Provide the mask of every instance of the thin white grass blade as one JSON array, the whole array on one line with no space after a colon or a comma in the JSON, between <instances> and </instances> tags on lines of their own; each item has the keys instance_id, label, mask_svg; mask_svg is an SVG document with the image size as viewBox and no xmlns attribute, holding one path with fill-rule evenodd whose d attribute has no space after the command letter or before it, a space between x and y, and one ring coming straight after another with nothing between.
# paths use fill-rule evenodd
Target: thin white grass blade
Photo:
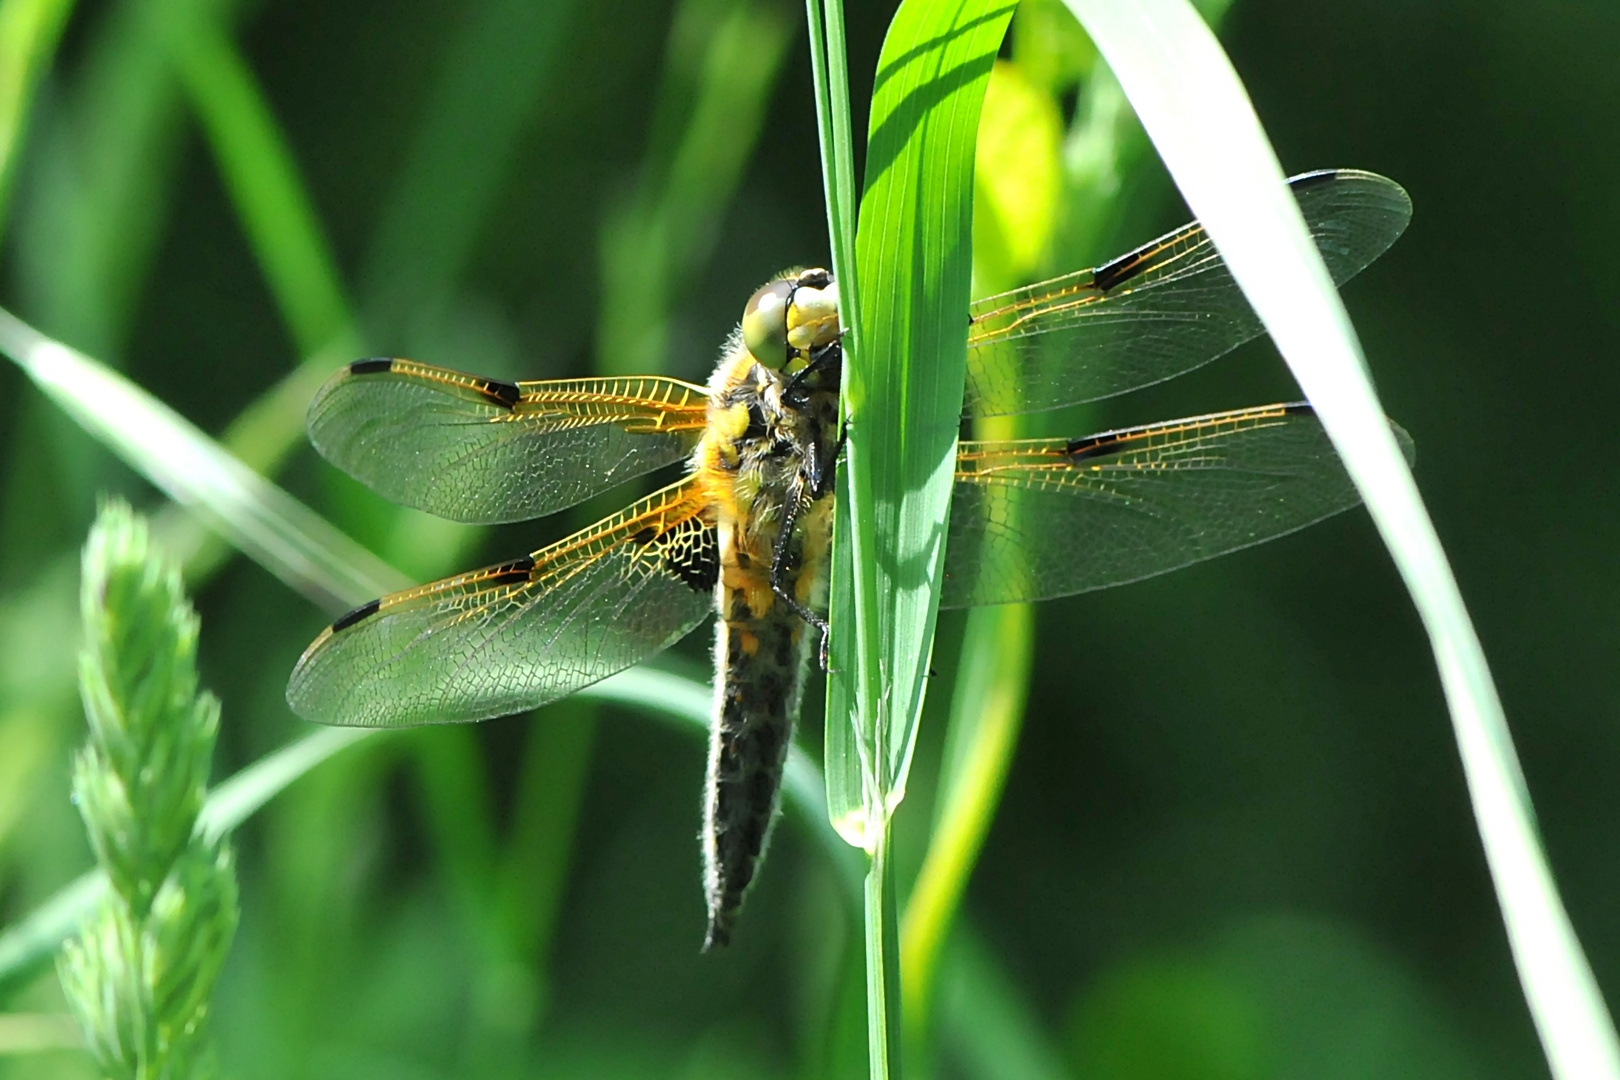
<instances>
[{"instance_id":1,"label":"thin white grass blade","mask_svg":"<svg viewBox=\"0 0 1620 1080\"><path fill-rule=\"evenodd\" d=\"M580 691L581 696L636 708L679 721L706 735L710 725L714 702L713 690L708 683L654 668L635 666ZM854 853L832 831L826 810L825 784L820 770L802 747L796 743L790 746L784 770L783 791L785 799L807 818L807 823L827 845L838 863L853 868L850 858Z\"/></svg>"},{"instance_id":2,"label":"thin white grass blade","mask_svg":"<svg viewBox=\"0 0 1620 1080\"><path fill-rule=\"evenodd\" d=\"M377 733L377 729L332 728L318 731L263 757L212 789L199 817L198 830L212 839L232 830L310 769L356 742ZM79 925L105 892L105 874L98 869L87 871L22 920L0 932L0 988L7 985L46 960ZM584 696L645 711L656 717L671 720L701 736L707 732L713 693L706 684L668 672L636 667L585 689ZM827 820L823 778L811 758L797 745L790 748L784 779L784 797L827 852L838 871L851 904L858 907L862 869L860 856L843 842Z\"/></svg>"},{"instance_id":3,"label":"thin white grass blade","mask_svg":"<svg viewBox=\"0 0 1620 1080\"><path fill-rule=\"evenodd\" d=\"M323 728L263 757L214 787L210 792L198 819L197 831L212 842L234 829L293 782L330 757L377 730L358 728Z\"/></svg>"},{"instance_id":4,"label":"thin white grass blade","mask_svg":"<svg viewBox=\"0 0 1620 1080\"><path fill-rule=\"evenodd\" d=\"M42 391L91 434L171 498L191 509L240 549L298 591L335 613L410 584L409 580L329 524L324 519L240 462L201 430L119 374L82 353L41 334L6 311L0 309L0 350L8 353Z\"/></svg>"},{"instance_id":5,"label":"thin white grass blade","mask_svg":"<svg viewBox=\"0 0 1620 1080\"><path fill-rule=\"evenodd\" d=\"M1431 640L1467 779L1472 803L1524 991L1555 1077L1620 1078L1620 1042L1554 884L1536 835L1533 813L1500 702L1451 570L1369 380L1353 329L1284 184L1284 176L1236 74L1215 39L1186 0L1067 0L1109 62L1178 185L1267 327L1344 460L1403 576Z\"/></svg>"}]
</instances>

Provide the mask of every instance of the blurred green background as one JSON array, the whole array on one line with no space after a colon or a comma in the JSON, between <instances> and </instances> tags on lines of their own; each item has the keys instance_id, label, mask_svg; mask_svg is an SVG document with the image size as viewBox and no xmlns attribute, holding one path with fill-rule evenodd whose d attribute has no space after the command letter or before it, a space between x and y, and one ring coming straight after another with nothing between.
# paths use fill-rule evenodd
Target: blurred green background
<instances>
[{"instance_id":1,"label":"blurred green background","mask_svg":"<svg viewBox=\"0 0 1620 1080\"><path fill-rule=\"evenodd\" d=\"M507 378L658 369L701 380L752 288L786 265L826 263L826 234L801 9L764 0L298 4L117 0L74 6L11 169L0 232L0 305L113 365L214 435L313 354L312 373L364 354L395 354ZM945 962L928 1061L944 1077L1520 1077L1546 1074L1496 912L1426 640L1372 529L1359 511L1278 542L1146 583L1042 606L1028 712L1005 792ZM1417 209L1407 236L1345 292L1387 407L1419 442L1418 478L1492 661L1567 905L1604 989L1620 989L1620 816L1606 783L1620 770L1620 515L1614 479L1620 267L1620 7L1610 2L1235 1L1220 30L1288 172L1342 165L1378 170L1407 186ZM703 957L697 843L703 747L686 733L640 716L574 701L526 718L374 738L310 774L239 832L244 919L216 1004L220 1059L230 1076L860 1076L865 1069L857 942L835 870L790 813L730 951ZM0 373L0 921L9 925L91 862L67 793L68 756L83 726L74 688L75 562L101 491L122 491L155 512L161 501L5 365ZM304 732L281 701L287 671L327 614L239 556L210 574L196 567L204 680L223 700L220 777ZM622 494L536 524L478 532L395 511L318 461L297 439L277 478L410 575L424 578L520 552L622 502ZM1089 409L1072 433L1298 396L1272 348L1261 342L1183 379ZM1106 220L1070 229L1051 269L1097 262L1186 219L1156 161L1128 152ZM900 829L903 883L922 854L947 693L933 699ZM850 11L856 124L891 8ZM89 1076L83 1056L60 1051L0 1057L0 1076ZM240 191L285 166L297 199L245 217ZM0 1002L9 1011L60 1011L48 972ZM934 668L952 673L961 617L946 617ZM253 134L279 128L291 159L255 157ZM709 638L700 630L675 658L701 674ZM274 463L276 438L248 431L242 444ZM320 376L286 392L295 413ZM812 700L804 741L821 740Z\"/></svg>"}]
</instances>

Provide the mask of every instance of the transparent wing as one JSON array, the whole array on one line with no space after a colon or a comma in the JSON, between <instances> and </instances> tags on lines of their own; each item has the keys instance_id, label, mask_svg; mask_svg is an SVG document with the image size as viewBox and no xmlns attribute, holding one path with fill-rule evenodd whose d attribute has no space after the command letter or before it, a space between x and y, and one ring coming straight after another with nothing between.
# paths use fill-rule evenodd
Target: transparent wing
<instances>
[{"instance_id":1,"label":"transparent wing","mask_svg":"<svg viewBox=\"0 0 1620 1080\"><path fill-rule=\"evenodd\" d=\"M1110 432L1075 440L1054 439L961 443L951 512L942 606L962 607L1046 599L1138 580L1281 536L1358 504L1360 499L1309 405L1291 404L1229 412ZM1392 424L1409 460L1414 456L1410 436Z\"/></svg>"},{"instance_id":2,"label":"transparent wing","mask_svg":"<svg viewBox=\"0 0 1620 1080\"><path fill-rule=\"evenodd\" d=\"M1201 226L1196 221L1099 268L1081 271L976 302L971 309L965 410L979 416L1038 411L1112 396L1168 379L1204 364L1259 334L1263 328ZM1335 282L1341 284L1381 255L1400 236L1411 216L1411 203L1403 188L1384 177L1354 169L1303 173L1289 183Z\"/></svg>"},{"instance_id":3,"label":"transparent wing","mask_svg":"<svg viewBox=\"0 0 1620 1080\"><path fill-rule=\"evenodd\" d=\"M373 601L338 620L308 647L292 673L287 690L287 702L298 715L315 722L348 726L391 727L478 720L525 710L556 700L661 651L693 629L711 611L719 558L714 528L702 521L702 495L689 478L526 558L445 579Z\"/></svg>"},{"instance_id":4,"label":"transparent wing","mask_svg":"<svg viewBox=\"0 0 1620 1080\"><path fill-rule=\"evenodd\" d=\"M706 416L706 391L695 385L663 377L596 378L508 383L405 360L357 360L328 381L313 400L306 420L311 441L325 458L388 499L464 523L494 523L524 520L557 511L626 480L681 459L696 444Z\"/></svg>"}]
</instances>

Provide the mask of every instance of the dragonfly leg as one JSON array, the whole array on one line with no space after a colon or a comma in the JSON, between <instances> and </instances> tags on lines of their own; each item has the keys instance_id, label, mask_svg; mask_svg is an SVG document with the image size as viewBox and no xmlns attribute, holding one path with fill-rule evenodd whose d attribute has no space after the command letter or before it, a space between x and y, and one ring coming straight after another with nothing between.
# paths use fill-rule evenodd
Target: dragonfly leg
<instances>
[{"instance_id":1,"label":"dragonfly leg","mask_svg":"<svg viewBox=\"0 0 1620 1080\"><path fill-rule=\"evenodd\" d=\"M785 581L786 571L793 559L791 544L794 529L802 508L803 499L791 499L785 504L782 524L774 544L769 579L773 593L804 621L819 632L818 667L823 674L828 672L830 626L827 619L802 603Z\"/></svg>"},{"instance_id":2,"label":"dragonfly leg","mask_svg":"<svg viewBox=\"0 0 1620 1080\"><path fill-rule=\"evenodd\" d=\"M833 490L836 475L835 470L837 461L844 451L848 440L849 422L847 416L840 426L840 434L828 453L819 459L815 475L812 477L811 494L812 499L822 498Z\"/></svg>"},{"instance_id":3,"label":"dragonfly leg","mask_svg":"<svg viewBox=\"0 0 1620 1080\"><path fill-rule=\"evenodd\" d=\"M803 408L807 403L812 390L805 385L813 375L820 375L832 367L837 374L842 360L841 340L836 339L811 350L811 356L806 366L789 378L782 392L785 401L797 408Z\"/></svg>"},{"instance_id":4,"label":"dragonfly leg","mask_svg":"<svg viewBox=\"0 0 1620 1080\"><path fill-rule=\"evenodd\" d=\"M811 438L809 451L805 454L804 477L807 483L810 501L814 502L823 498L833 491L836 475L836 464L847 443L849 424L847 417L840 427L839 437L830 449L824 450L825 444L821 437L821 427L817 427L815 436Z\"/></svg>"}]
</instances>

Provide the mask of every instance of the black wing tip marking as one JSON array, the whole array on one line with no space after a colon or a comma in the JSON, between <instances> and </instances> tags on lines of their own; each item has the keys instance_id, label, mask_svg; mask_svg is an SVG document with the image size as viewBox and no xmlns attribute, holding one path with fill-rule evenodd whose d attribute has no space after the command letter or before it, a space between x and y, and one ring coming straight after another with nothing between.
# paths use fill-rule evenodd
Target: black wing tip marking
<instances>
[{"instance_id":1,"label":"black wing tip marking","mask_svg":"<svg viewBox=\"0 0 1620 1080\"><path fill-rule=\"evenodd\" d=\"M364 620L377 613L380 608L381 599L374 599L366 603L354 608L334 621L331 626L331 632L335 634L344 630Z\"/></svg>"},{"instance_id":2,"label":"black wing tip marking","mask_svg":"<svg viewBox=\"0 0 1620 1080\"><path fill-rule=\"evenodd\" d=\"M530 580L535 564L531 556L524 556L491 568L488 572L484 583L491 585L520 584Z\"/></svg>"},{"instance_id":3,"label":"black wing tip marking","mask_svg":"<svg viewBox=\"0 0 1620 1080\"><path fill-rule=\"evenodd\" d=\"M1065 454L1074 462L1105 457L1124 451L1134 443L1135 437L1159 425L1151 425L1147 428L1127 428L1071 439L1065 446ZM1314 415L1314 407L1307 402L1292 402L1255 411L1287 416ZM1245 414L1239 413L1232 415L1241 416Z\"/></svg>"},{"instance_id":4,"label":"black wing tip marking","mask_svg":"<svg viewBox=\"0 0 1620 1080\"><path fill-rule=\"evenodd\" d=\"M521 399L522 391L517 384L503 380L487 378L472 378L472 389L495 404L508 409L514 408ZM408 371L398 373L396 358L373 357L352 361L346 369L349 376L368 376L394 373L409 374Z\"/></svg>"},{"instance_id":5,"label":"black wing tip marking","mask_svg":"<svg viewBox=\"0 0 1620 1080\"><path fill-rule=\"evenodd\" d=\"M1128 440L1122 437L1122 433L1112 432L1071 439L1066 446L1066 455L1075 462L1110 456L1124 450Z\"/></svg>"},{"instance_id":6,"label":"black wing tip marking","mask_svg":"<svg viewBox=\"0 0 1620 1080\"><path fill-rule=\"evenodd\" d=\"M1093 270L1093 286L1101 292L1106 293L1140 274L1146 267L1149 261L1141 248L1127 253ZM1339 182L1351 170L1325 169L1303 173L1289 179L1290 188L1295 192Z\"/></svg>"},{"instance_id":7,"label":"black wing tip marking","mask_svg":"<svg viewBox=\"0 0 1620 1080\"><path fill-rule=\"evenodd\" d=\"M510 409L515 407L519 401L522 393L517 384L501 380L489 379L483 379L478 389L483 394L494 402Z\"/></svg>"},{"instance_id":8,"label":"black wing tip marking","mask_svg":"<svg viewBox=\"0 0 1620 1080\"><path fill-rule=\"evenodd\" d=\"M534 566L534 559L528 555L489 568L480 584L491 585L522 584L530 580ZM352 627L378 613L383 601L379 598L358 606L341 616L331 624L331 633L335 634Z\"/></svg>"},{"instance_id":9,"label":"black wing tip marking","mask_svg":"<svg viewBox=\"0 0 1620 1080\"><path fill-rule=\"evenodd\" d=\"M1142 251L1136 250L1123 255L1092 271L1092 283L1097 290L1105 293L1139 274L1147 263Z\"/></svg>"}]
</instances>

